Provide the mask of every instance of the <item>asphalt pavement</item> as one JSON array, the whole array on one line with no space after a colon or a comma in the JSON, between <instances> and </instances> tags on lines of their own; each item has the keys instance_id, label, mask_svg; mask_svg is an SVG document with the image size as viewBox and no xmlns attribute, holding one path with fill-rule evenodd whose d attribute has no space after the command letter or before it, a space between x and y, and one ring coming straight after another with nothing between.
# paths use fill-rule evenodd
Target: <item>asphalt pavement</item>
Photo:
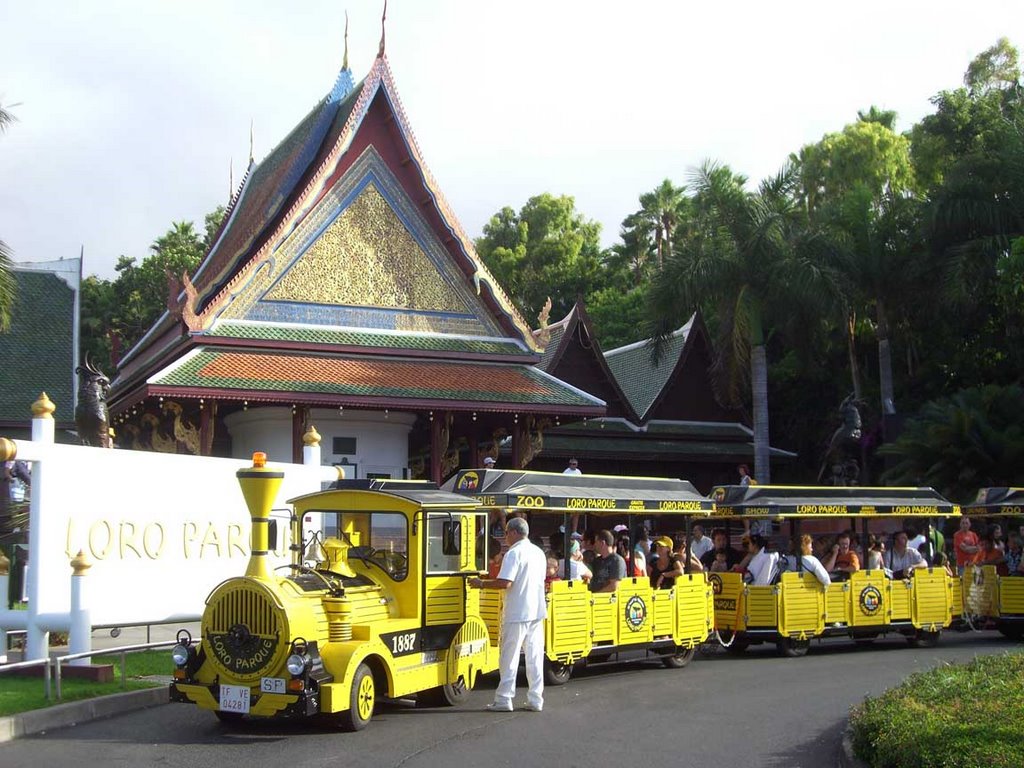
<instances>
[{"instance_id":1,"label":"asphalt pavement","mask_svg":"<svg viewBox=\"0 0 1024 768\"><path fill-rule=\"evenodd\" d=\"M484 710L497 681L486 677L466 705L455 709L417 709L410 702L381 703L367 730L356 734L340 733L326 721L246 723L236 729L225 729L211 714L189 705L175 704L131 712L0 744L0 764L6 768L64 766L71 762L140 766L244 765L248 768L279 765L426 768L567 766L615 767L668 762L675 768L721 766L812 768L837 766L842 736L850 706L899 683L910 673L945 663L966 661L977 655L1021 649L995 633L945 633L936 649L914 649L898 636L882 638L866 649L840 639L814 643L806 658L779 659L771 646L754 647L738 658L717 650L700 656L684 670L666 670L656 660L580 668L566 686L547 689L545 711L495 714Z\"/></svg>"}]
</instances>

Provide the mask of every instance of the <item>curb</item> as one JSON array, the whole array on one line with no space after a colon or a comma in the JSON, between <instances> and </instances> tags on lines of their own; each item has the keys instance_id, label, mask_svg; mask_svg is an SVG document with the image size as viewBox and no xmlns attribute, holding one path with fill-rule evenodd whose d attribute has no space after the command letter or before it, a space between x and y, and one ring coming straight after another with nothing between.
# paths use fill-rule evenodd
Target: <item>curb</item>
<instances>
[{"instance_id":1,"label":"curb","mask_svg":"<svg viewBox=\"0 0 1024 768\"><path fill-rule=\"evenodd\" d=\"M852 743L852 732L849 722L843 732L838 764L840 768L869 768L868 764L857 758L854 754Z\"/></svg>"},{"instance_id":2,"label":"curb","mask_svg":"<svg viewBox=\"0 0 1024 768\"><path fill-rule=\"evenodd\" d=\"M0 743L35 734L124 713L169 703L169 687L163 686L71 702L0 718Z\"/></svg>"}]
</instances>

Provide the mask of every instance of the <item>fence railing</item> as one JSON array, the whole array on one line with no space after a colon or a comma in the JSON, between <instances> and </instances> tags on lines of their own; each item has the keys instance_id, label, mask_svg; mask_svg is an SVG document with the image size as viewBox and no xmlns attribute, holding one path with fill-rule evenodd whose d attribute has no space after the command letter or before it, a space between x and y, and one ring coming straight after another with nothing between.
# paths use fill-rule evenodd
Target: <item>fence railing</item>
<instances>
[{"instance_id":1,"label":"fence railing","mask_svg":"<svg viewBox=\"0 0 1024 768\"><path fill-rule=\"evenodd\" d=\"M51 688L55 688L55 694L58 701L62 700L62 665L67 662L87 657L120 655L121 689L127 688L126 663L127 654L158 648L171 647L177 644L177 640L172 640L152 643L129 645L86 652L53 657L48 659L40 659L0 665L0 674L13 671L29 669L44 665L44 680L45 694L48 701L52 698ZM51 686L51 677L56 685Z\"/></svg>"}]
</instances>

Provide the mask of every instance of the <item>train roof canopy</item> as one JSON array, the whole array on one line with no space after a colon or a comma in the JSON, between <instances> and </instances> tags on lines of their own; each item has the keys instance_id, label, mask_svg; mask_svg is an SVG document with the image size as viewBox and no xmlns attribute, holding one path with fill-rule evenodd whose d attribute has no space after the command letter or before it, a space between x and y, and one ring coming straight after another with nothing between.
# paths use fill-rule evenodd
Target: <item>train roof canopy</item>
<instances>
[{"instance_id":1,"label":"train roof canopy","mask_svg":"<svg viewBox=\"0 0 1024 768\"><path fill-rule=\"evenodd\" d=\"M473 498L439 489L434 483L427 481L409 481L385 479L353 479L334 482L327 492L337 491L376 492L385 493L416 504L425 508L450 507L477 507L481 504ZM289 499L288 503L307 501L321 495L323 491Z\"/></svg>"},{"instance_id":2,"label":"train roof canopy","mask_svg":"<svg viewBox=\"0 0 1024 768\"><path fill-rule=\"evenodd\" d=\"M444 489L473 496L485 506L559 512L598 514L617 514L641 512L686 512L708 516L713 508L713 501L701 495L689 481L679 479L593 475L573 475L517 470L467 469L459 472L444 485Z\"/></svg>"},{"instance_id":3,"label":"train roof canopy","mask_svg":"<svg viewBox=\"0 0 1024 768\"><path fill-rule=\"evenodd\" d=\"M1024 514L1024 488L1000 487L993 487L980 489L974 502L963 507L964 514L973 515L1019 515Z\"/></svg>"},{"instance_id":4,"label":"train roof canopy","mask_svg":"<svg viewBox=\"0 0 1024 768\"><path fill-rule=\"evenodd\" d=\"M780 486L756 485L744 486L735 485L714 487L711 496L715 503L714 515L732 517L825 517L833 515L856 516L891 516L895 517L918 516L955 516L960 514L960 507L948 501L931 488L892 487Z\"/></svg>"}]
</instances>

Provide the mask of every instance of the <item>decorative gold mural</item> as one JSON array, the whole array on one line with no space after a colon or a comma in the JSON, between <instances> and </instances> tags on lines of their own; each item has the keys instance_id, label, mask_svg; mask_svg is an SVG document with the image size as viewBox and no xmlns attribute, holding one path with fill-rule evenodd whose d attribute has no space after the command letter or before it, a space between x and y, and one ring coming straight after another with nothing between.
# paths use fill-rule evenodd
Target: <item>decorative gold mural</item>
<instances>
[{"instance_id":1,"label":"decorative gold mural","mask_svg":"<svg viewBox=\"0 0 1024 768\"><path fill-rule=\"evenodd\" d=\"M406 229L392 208L372 183L368 184L343 213L335 220L265 296L269 300L465 313L470 311L453 289L439 275L437 269Z\"/></svg>"}]
</instances>

